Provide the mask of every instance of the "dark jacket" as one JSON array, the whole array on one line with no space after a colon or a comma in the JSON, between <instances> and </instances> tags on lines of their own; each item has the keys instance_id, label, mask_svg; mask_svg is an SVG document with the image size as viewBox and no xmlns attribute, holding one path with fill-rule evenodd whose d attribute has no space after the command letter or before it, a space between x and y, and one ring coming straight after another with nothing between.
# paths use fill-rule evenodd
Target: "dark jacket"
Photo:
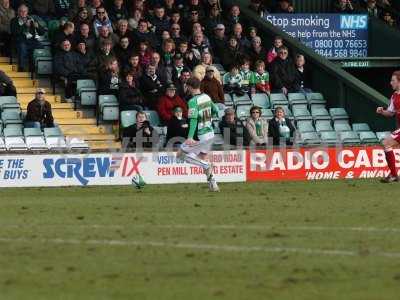
<instances>
[{"instance_id":1,"label":"dark jacket","mask_svg":"<svg viewBox=\"0 0 400 300\"><path fill-rule=\"evenodd\" d=\"M31 26L26 25L29 24L35 20L30 16L27 17L27 22L25 23L20 24L19 21L19 17L17 16L11 20L11 24L10 25L11 29L11 33L13 36L17 41L18 42L22 42L28 40L37 40L37 35L42 35L45 33L45 29L39 24L38 28Z\"/></svg>"},{"instance_id":2,"label":"dark jacket","mask_svg":"<svg viewBox=\"0 0 400 300\"><path fill-rule=\"evenodd\" d=\"M110 95L110 94L114 95L118 95L119 87L121 80L119 76L113 76L112 72L108 70L106 72L102 72L99 74L98 91L99 95Z\"/></svg>"},{"instance_id":3,"label":"dark jacket","mask_svg":"<svg viewBox=\"0 0 400 300\"><path fill-rule=\"evenodd\" d=\"M297 68L296 71L296 85L297 85L302 88L306 88L311 89L312 87L312 73L311 69L306 66L304 66L303 72L300 72Z\"/></svg>"},{"instance_id":4,"label":"dark jacket","mask_svg":"<svg viewBox=\"0 0 400 300\"><path fill-rule=\"evenodd\" d=\"M82 74L86 72L83 65L80 65L80 61L78 56L75 52L71 51L65 52L67 51L60 51L55 55L54 60L54 71L57 76L61 76L67 78L71 75L73 75Z\"/></svg>"},{"instance_id":5,"label":"dark jacket","mask_svg":"<svg viewBox=\"0 0 400 300\"><path fill-rule=\"evenodd\" d=\"M274 118L269 121L268 132L268 136L273 138L273 145L280 145L280 131L279 129L280 125L276 118ZM285 124L290 130L290 137L293 138L295 132L295 128L293 124L289 119L285 118ZM293 141L289 140L287 142L288 146L289 145L293 144Z\"/></svg>"},{"instance_id":6,"label":"dark jacket","mask_svg":"<svg viewBox=\"0 0 400 300\"><path fill-rule=\"evenodd\" d=\"M284 87L291 91L299 91L299 86L296 80L296 71L295 66L292 60L288 57L287 59L283 60L279 57L277 57L272 64L271 69L272 85L273 89L281 89Z\"/></svg>"},{"instance_id":7,"label":"dark jacket","mask_svg":"<svg viewBox=\"0 0 400 300\"><path fill-rule=\"evenodd\" d=\"M219 123L219 128L225 140L225 136L224 136L226 128L228 129L229 135L229 141L230 145L237 145L238 137L243 136L239 134L239 132L238 128L241 128L243 132L244 129L241 122L239 121L235 121L232 125L231 123L227 123L225 117L223 117L221 121Z\"/></svg>"},{"instance_id":8,"label":"dark jacket","mask_svg":"<svg viewBox=\"0 0 400 300\"><path fill-rule=\"evenodd\" d=\"M243 55L239 46L239 44L236 48L232 48L227 45L226 46L225 52L223 56L222 58L221 56L221 62L225 69L225 70L229 70L229 68L233 65L238 63L243 56Z\"/></svg>"},{"instance_id":9,"label":"dark jacket","mask_svg":"<svg viewBox=\"0 0 400 300\"><path fill-rule=\"evenodd\" d=\"M122 82L119 89L119 96L120 110L122 111L126 110L130 110L132 106L137 105L143 106L143 98L142 94L138 88L129 86L127 82Z\"/></svg>"},{"instance_id":10,"label":"dark jacket","mask_svg":"<svg viewBox=\"0 0 400 300\"><path fill-rule=\"evenodd\" d=\"M143 74L140 79L140 84L141 90L143 93L145 97L145 105L149 107L154 109L156 107L158 99L162 94L164 90L164 82L161 81L157 75L154 79L147 75L148 74Z\"/></svg>"},{"instance_id":11,"label":"dark jacket","mask_svg":"<svg viewBox=\"0 0 400 300\"><path fill-rule=\"evenodd\" d=\"M222 103L224 103L224 93L223 88L221 84L215 77L211 78L211 79L206 76L205 76L201 83L201 91L209 95L213 102Z\"/></svg>"},{"instance_id":12,"label":"dark jacket","mask_svg":"<svg viewBox=\"0 0 400 300\"><path fill-rule=\"evenodd\" d=\"M53 49L55 52L62 51L61 46L62 42L65 40L69 40L71 44L71 47L74 48L75 42L76 40L74 35L72 34L68 35L62 30L60 30L55 33L53 38L52 41L52 45Z\"/></svg>"},{"instance_id":13,"label":"dark jacket","mask_svg":"<svg viewBox=\"0 0 400 300\"><path fill-rule=\"evenodd\" d=\"M167 135L167 141L175 137L181 137L185 139L187 138L189 128L188 123L186 118L183 118L180 120L175 116L174 115L168 124Z\"/></svg>"},{"instance_id":14,"label":"dark jacket","mask_svg":"<svg viewBox=\"0 0 400 300\"><path fill-rule=\"evenodd\" d=\"M52 113L51 106L49 102L45 100L42 104L40 100L34 99L28 104L26 117L25 121L37 122L41 123L42 126L47 127L53 127L54 125L54 119L52 115Z\"/></svg>"},{"instance_id":15,"label":"dark jacket","mask_svg":"<svg viewBox=\"0 0 400 300\"><path fill-rule=\"evenodd\" d=\"M117 58L120 66L124 66L128 65L128 62L130 57L132 53L132 49L129 47L126 49L123 48L119 45L118 45L114 47L114 51Z\"/></svg>"},{"instance_id":16,"label":"dark jacket","mask_svg":"<svg viewBox=\"0 0 400 300\"><path fill-rule=\"evenodd\" d=\"M144 138L143 143L143 148L150 148L152 147L152 143L150 141L146 141L147 138L151 138L155 132L153 128L150 124L149 121L144 121L141 127L138 127L136 123L128 127L123 130L124 144L126 143L126 139L124 138L128 138L128 142L127 147L130 148L136 148L137 143L135 139L133 138L140 137ZM145 128L149 128L150 131L150 135L146 134L144 131Z\"/></svg>"},{"instance_id":17,"label":"dark jacket","mask_svg":"<svg viewBox=\"0 0 400 300\"><path fill-rule=\"evenodd\" d=\"M7 75L1 69L0 72L0 96L16 96L16 89L11 78Z\"/></svg>"}]
</instances>

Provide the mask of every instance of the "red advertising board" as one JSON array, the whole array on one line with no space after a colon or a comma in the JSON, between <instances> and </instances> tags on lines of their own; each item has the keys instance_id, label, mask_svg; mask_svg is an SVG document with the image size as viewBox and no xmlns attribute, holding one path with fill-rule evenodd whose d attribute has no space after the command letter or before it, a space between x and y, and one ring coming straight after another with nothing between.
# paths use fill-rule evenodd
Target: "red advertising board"
<instances>
[{"instance_id":1,"label":"red advertising board","mask_svg":"<svg viewBox=\"0 0 400 300\"><path fill-rule=\"evenodd\" d=\"M301 148L292 149L290 148L247 151L247 181L310 180L333 179L350 179L383 177L389 174L389 172L382 147L376 146L367 146L363 147ZM395 149L396 163L400 167L400 149Z\"/></svg>"}]
</instances>

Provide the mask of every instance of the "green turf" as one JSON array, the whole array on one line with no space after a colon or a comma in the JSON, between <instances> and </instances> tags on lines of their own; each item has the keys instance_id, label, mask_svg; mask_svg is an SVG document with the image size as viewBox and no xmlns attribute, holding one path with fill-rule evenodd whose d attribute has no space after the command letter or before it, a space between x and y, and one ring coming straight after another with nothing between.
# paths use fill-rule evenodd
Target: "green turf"
<instances>
[{"instance_id":1,"label":"green turf","mask_svg":"<svg viewBox=\"0 0 400 300\"><path fill-rule=\"evenodd\" d=\"M148 186L140 191L127 187L0 189L0 299L180 299L325 299L352 299L369 300L400 299L400 185L382 185L374 181L338 181L336 182L231 184L221 184L222 193L207 193L205 185L176 185ZM322 251L349 251L352 256ZM268 252L279 246L283 251ZM284 249L296 249L300 252L288 252ZM384 228L398 229L384 232ZM309 249L317 252L304 253Z\"/></svg>"}]
</instances>

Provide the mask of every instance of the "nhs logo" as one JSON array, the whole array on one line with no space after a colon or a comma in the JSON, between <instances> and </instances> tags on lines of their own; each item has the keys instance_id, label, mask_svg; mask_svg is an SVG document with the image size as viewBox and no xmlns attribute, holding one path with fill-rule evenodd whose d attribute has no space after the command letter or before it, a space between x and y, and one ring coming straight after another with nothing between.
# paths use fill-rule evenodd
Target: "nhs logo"
<instances>
[{"instance_id":1,"label":"nhs logo","mask_svg":"<svg viewBox=\"0 0 400 300\"><path fill-rule=\"evenodd\" d=\"M340 29L345 29L343 30L350 29L367 29L368 27L368 16L366 15L341 15L340 18Z\"/></svg>"}]
</instances>

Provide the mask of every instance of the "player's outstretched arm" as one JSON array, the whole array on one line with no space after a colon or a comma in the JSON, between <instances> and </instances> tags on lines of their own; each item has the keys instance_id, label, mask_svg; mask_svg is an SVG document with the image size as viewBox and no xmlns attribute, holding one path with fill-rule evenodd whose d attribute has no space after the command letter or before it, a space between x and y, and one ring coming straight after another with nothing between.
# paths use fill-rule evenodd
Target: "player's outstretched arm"
<instances>
[{"instance_id":1,"label":"player's outstretched arm","mask_svg":"<svg viewBox=\"0 0 400 300\"><path fill-rule=\"evenodd\" d=\"M396 114L395 113L385 109L382 107L378 107L376 111L376 113L386 117L392 117Z\"/></svg>"}]
</instances>

